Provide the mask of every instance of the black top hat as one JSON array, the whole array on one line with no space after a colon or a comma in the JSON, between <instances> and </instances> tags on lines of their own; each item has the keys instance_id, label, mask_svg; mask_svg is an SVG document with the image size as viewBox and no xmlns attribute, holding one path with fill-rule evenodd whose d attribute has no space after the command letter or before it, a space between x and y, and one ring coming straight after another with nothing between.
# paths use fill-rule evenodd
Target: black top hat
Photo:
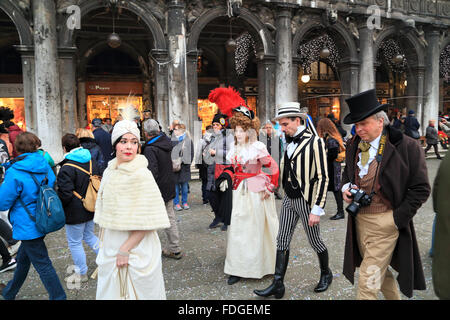
<instances>
[{"instance_id":1,"label":"black top hat","mask_svg":"<svg viewBox=\"0 0 450 320\"><path fill-rule=\"evenodd\" d=\"M350 112L343 120L344 124L350 124L355 123L361 121L370 116L380 111L388 109L388 104L380 104L376 97L376 93L375 89L371 89L355 95L345 100L349 106Z\"/></svg>"}]
</instances>

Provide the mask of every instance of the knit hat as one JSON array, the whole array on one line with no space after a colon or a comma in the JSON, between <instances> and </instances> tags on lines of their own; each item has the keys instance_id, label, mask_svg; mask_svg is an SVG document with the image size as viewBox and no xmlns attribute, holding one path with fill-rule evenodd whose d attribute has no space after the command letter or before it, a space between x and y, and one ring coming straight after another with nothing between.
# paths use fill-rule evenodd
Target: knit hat
<instances>
[{"instance_id":1,"label":"knit hat","mask_svg":"<svg viewBox=\"0 0 450 320\"><path fill-rule=\"evenodd\" d=\"M112 145L122 136L125 134L130 133L134 135L139 141L140 139L140 132L137 126L136 122L128 120L122 120L118 122L117 122L114 127L111 136Z\"/></svg>"},{"instance_id":2,"label":"knit hat","mask_svg":"<svg viewBox=\"0 0 450 320\"><path fill-rule=\"evenodd\" d=\"M223 114L219 113L217 113L214 117L212 121L212 123L219 123L223 126L227 125L226 124L226 122L227 116Z\"/></svg>"},{"instance_id":3,"label":"knit hat","mask_svg":"<svg viewBox=\"0 0 450 320\"><path fill-rule=\"evenodd\" d=\"M414 114L416 113L412 110L409 110L408 114L411 114L409 115Z\"/></svg>"},{"instance_id":4,"label":"knit hat","mask_svg":"<svg viewBox=\"0 0 450 320\"><path fill-rule=\"evenodd\" d=\"M94 118L91 123L93 123L91 124L95 127L100 127L102 124L102 120L99 118Z\"/></svg>"}]
</instances>

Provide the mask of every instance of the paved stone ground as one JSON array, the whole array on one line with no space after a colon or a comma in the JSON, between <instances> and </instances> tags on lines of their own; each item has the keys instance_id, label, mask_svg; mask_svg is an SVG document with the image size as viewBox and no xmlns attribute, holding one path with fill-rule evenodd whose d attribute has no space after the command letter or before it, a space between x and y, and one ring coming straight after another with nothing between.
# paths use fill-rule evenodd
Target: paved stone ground
<instances>
[{"instance_id":1,"label":"paved stone ground","mask_svg":"<svg viewBox=\"0 0 450 320\"><path fill-rule=\"evenodd\" d=\"M177 214L183 249L186 255L180 260L163 258L163 268L167 298L173 300L198 300L215 299L219 300L252 299L262 299L252 294L254 288L264 288L270 284L272 277L268 275L262 279L245 279L231 286L227 285L227 276L223 272L226 249L226 233L218 228L211 230L207 227L214 217L208 205L202 205L200 187L200 181L191 181L189 200L192 209L178 212ZM298 300L350 300L355 298L356 290L342 274L346 226L346 220L333 221L328 218L336 213L336 206L332 193L328 193L328 200L326 206L326 214L321 221L321 234L328 248L330 256L330 266L334 274L334 279L331 286L326 292L318 294L312 291L319 278L319 268L317 256L309 245L301 224L297 226L291 245L290 259L285 279L286 291L284 299ZM431 196L417 214L414 220L427 286L426 291L415 291L413 299L418 300L438 299L434 293L431 275L431 258L427 255L431 242L433 216ZM72 272L69 268L73 263L68 248L64 229L46 237L46 242L50 255L61 281ZM31 267L29 275L17 297L23 300L44 300L49 298L35 270ZM96 280L89 280L89 282L81 285L79 289L71 289L63 282L69 300L95 300ZM430 183L434 180L440 161L429 157L427 161ZM90 275L96 268L94 253L85 245ZM7 282L12 278L13 272L0 273L0 282ZM158 231L163 247L167 241L164 231ZM277 200L277 208L280 208L281 200Z\"/></svg>"}]
</instances>

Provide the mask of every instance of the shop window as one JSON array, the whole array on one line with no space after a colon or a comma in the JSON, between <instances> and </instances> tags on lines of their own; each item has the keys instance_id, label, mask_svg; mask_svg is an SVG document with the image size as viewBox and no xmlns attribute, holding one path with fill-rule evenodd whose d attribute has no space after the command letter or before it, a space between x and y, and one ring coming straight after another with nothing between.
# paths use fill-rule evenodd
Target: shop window
<instances>
[{"instance_id":1,"label":"shop window","mask_svg":"<svg viewBox=\"0 0 450 320\"><path fill-rule=\"evenodd\" d=\"M142 96L113 95L89 95L87 98L87 119L90 124L93 118L111 118L113 123L117 122L119 115L119 110L124 108L128 105L132 105L136 109L142 114L143 109L142 102Z\"/></svg>"},{"instance_id":2,"label":"shop window","mask_svg":"<svg viewBox=\"0 0 450 320\"><path fill-rule=\"evenodd\" d=\"M17 125L23 130L25 131L26 129L25 115L24 104L24 98L0 98L0 106L3 106L12 109L14 112L14 118L12 121Z\"/></svg>"}]
</instances>

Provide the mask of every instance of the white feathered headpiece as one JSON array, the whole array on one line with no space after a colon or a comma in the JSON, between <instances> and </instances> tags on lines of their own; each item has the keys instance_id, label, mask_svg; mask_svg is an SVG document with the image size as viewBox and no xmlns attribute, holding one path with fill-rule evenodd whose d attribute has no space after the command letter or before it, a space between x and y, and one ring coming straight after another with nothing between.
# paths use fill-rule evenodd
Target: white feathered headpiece
<instances>
[{"instance_id":1,"label":"white feathered headpiece","mask_svg":"<svg viewBox=\"0 0 450 320\"><path fill-rule=\"evenodd\" d=\"M133 134L140 141L140 132L134 119L140 119L139 111L130 103L130 95L127 99L126 105L123 109L119 109L119 112L123 119L115 124L111 135L111 139L113 146L117 139L119 139L123 135L127 133Z\"/></svg>"}]
</instances>

